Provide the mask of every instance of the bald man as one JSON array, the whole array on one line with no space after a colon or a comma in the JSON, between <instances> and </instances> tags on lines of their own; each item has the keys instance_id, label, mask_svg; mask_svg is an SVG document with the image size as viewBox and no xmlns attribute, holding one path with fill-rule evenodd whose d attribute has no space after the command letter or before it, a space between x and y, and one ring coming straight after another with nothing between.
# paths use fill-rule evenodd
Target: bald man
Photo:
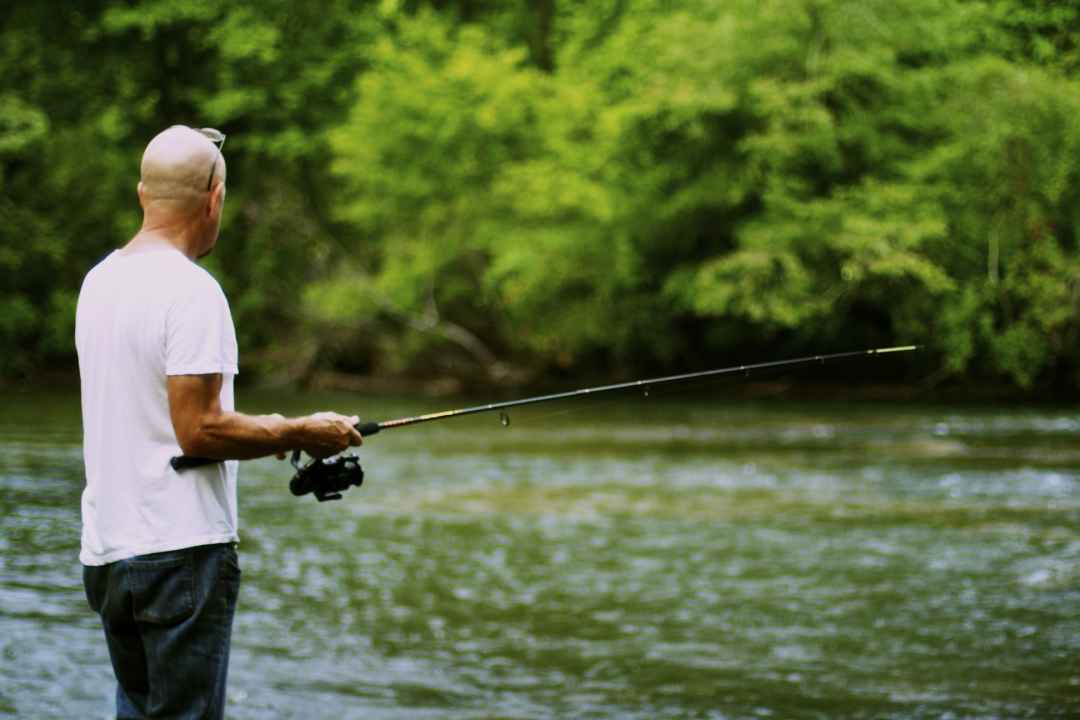
<instances>
[{"instance_id":1,"label":"bald man","mask_svg":"<svg viewBox=\"0 0 1080 720\"><path fill-rule=\"evenodd\" d=\"M233 411L233 379L239 370L237 344L228 302L217 281L193 261L211 252L217 240L225 192L226 164L220 149L224 134L174 125L154 137L143 154L138 196L144 214L141 229L124 247L113 252L87 273L78 300L75 335L80 367L86 485L82 498L81 560L88 603L101 617L118 686L116 695L117 717L221 718L223 714L232 621L239 587L236 460L300 450L321 458L361 443L355 418L329 412L288 419L280 415L252 416ZM168 461L177 454L215 458L224 461L177 474Z\"/></svg>"}]
</instances>

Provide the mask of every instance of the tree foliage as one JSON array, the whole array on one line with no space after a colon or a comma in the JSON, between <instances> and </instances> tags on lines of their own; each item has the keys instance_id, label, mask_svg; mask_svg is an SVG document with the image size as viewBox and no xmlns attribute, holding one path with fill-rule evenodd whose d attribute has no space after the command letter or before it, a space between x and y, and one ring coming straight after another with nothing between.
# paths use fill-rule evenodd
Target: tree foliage
<instances>
[{"instance_id":1,"label":"tree foliage","mask_svg":"<svg viewBox=\"0 0 1080 720\"><path fill-rule=\"evenodd\" d=\"M320 366L363 372L513 376L508 371L668 369L706 364L707 357L757 350L825 350L896 341L928 344L939 379L1080 389L1080 81L1080 12L1067 3L1011 0L764 0L611 0L597 3L351 2L146 0L92 3L60 14L36 3L15 2L0 34L0 268L0 340L13 350L0 363L6 375L71 361L71 311L84 270L137 227L133 193L138 154L148 138L173 121L216 126L228 133L229 199L221 249L212 259L232 299L245 355L266 375L294 378Z\"/></svg>"}]
</instances>

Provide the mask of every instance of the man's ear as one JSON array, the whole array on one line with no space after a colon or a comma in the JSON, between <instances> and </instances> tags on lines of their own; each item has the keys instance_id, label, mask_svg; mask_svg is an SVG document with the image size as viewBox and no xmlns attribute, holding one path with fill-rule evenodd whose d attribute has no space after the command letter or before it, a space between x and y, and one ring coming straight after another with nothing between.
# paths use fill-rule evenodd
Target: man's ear
<instances>
[{"instance_id":1,"label":"man's ear","mask_svg":"<svg viewBox=\"0 0 1080 720\"><path fill-rule=\"evenodd\" d=\"M146 202L145 204L144 192L145 194L143 183L140 181L137 185L137 195L141 206L145 209Z\"/></svg>"},{"instance_id":2,"label":"man's ear","mask_svg":"<svg viewBox=\"0 0 1080 720\"><path fill-rule=\"evenodd\" d=\"M211 192L210 201L207 205L207 215L212 217L216 211L219 215L223 208L223 204L225 193L225 186L223 182L219 182Z\"/></svg>"}]
</instances>

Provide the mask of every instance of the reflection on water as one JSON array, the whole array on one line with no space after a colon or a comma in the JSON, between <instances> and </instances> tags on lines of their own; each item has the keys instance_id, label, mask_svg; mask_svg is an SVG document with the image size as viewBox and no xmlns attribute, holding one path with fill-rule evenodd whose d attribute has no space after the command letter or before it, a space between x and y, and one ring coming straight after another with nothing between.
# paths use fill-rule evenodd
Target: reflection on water
<instances>
[{"instance_id":1,"label":"reflection on water","mask_svg":"<svg viewBox=\"0 0 1080 720\"><path fill-rule=\"evenodd\" d=\"M452 718L1068 717L1080 712L1080 412L1039 410L663 402L652 394L593 409L515 412L509 427L486 415L381 433L362 448L368 480L338 504L289 496L287 466L270 459L244 464L241 495L243 588L235 629L229 717ZM109 717L112 676L99 628L83 601L77 557L81 476L77 396L16 396L0 423L0 715L27 717ZM430 408L426 403L325 396L298 398L247 397L247 408L292 411L367 406L371 417L393 417Z\"/></svg>"}]
</instances>

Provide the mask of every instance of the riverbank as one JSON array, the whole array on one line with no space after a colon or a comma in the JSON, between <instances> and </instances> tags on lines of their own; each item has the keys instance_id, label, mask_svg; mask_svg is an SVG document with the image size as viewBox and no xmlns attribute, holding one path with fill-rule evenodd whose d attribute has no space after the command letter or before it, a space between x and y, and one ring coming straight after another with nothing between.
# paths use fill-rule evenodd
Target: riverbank
<instances>
[{"instance_id":1,"label":"riverbank","mask_svg":"<svg viewBox=\"0 0 1080 720\"><path fill-rule=\"evenodd\" d=\"M1018 403L1045 406L1064 404L1080 400L1080 389L1058 389L1042 387L1026 390L1005 383L957 382L947 384L867 382L854 377L851 382L815 379L805 373L780 379L722 378L702 383L695 383L694 387L723 388L725 396L735 400L774 399L792 401L927 403L940 404L973 404ZM241 373L236 383L239 391L344 392L375 396L409 396L436 399L472 399L504 400L628 381L636 378L613 378L590 374L578 379L567 376L511 385L506 384L490 385L476 381L450 377L430 378L367 375L326 371L315 373L304 383L271 384ZM0 393L22 393L50 390L79 392L77 369L43 371L22 379L0 378Z\"/></svg>"}]
</instances>

